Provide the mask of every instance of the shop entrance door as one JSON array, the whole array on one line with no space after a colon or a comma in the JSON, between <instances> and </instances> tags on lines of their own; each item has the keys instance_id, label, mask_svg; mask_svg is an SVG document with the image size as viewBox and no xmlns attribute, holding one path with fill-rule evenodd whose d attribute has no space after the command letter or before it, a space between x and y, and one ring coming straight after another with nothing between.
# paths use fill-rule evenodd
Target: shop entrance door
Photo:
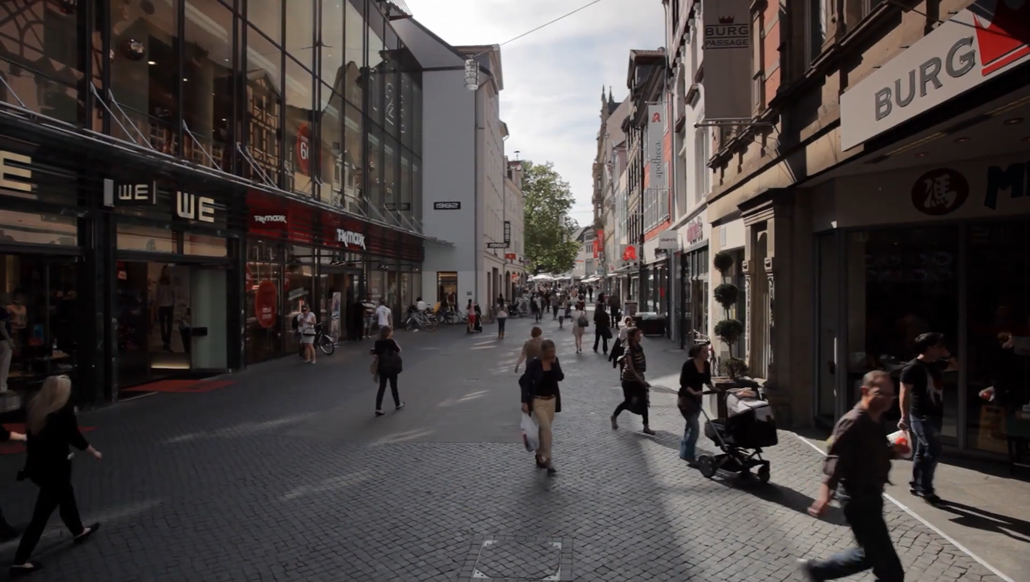
<instances>
[{"instance_id":1,"label":"shop entrance door","mask_svg":"<svg viewBox=\"0 0 1030 582\"><path fill-rule=\"evenodd\" d=\"M122 389L161 380L227 369L227 281L224 267L147 261L121 261L117 262L116 308L118 359L118 387Z\"/></svg>"},{"instance_id":2,"label":"shop entrance door","mask_svg":"<svg viewBox=\"0 0 1030 582\"><path fill-rule=\"evenodd\" d=\"M349 339L352 332L360 337L362 321L362 315L356 312L354 306L359 297L361 283L362 271L355 269L330 270L329 272L319 276L319 302L320 308L317 316L325 331L336 341L341 341Z\"/></svg>"}]
</instances>

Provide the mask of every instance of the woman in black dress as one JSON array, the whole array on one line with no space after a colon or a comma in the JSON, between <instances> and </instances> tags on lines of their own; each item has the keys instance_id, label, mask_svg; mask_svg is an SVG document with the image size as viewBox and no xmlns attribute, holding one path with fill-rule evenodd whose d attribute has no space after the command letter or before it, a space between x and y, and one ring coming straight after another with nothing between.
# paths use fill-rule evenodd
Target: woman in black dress
<instances>
[{"instance_id":1,"label":"woman in black dress","mask_svg":"<svg viewBox=\"0 0 1030 582\"><path fill-rule=\"evenodd\" d=\"M6 520L0 511L0 543L15 539L18 535L18 531L13 528ZM9 431L0 424L0 442L15 441L26 441L26 436L20 433Z\"/></svg>"},{"instance_id":2,"label":"woman in black dress","mask_svg":"<svg viewBox=\"0 0 1030 582\"><path fill-rule=\"evenodd\" d=\"M555 414L561 411L561 403L559 383L565 379L557 356L554 341L544 340L541 345L541 357L532 359L527 365L526 371L520 382L522 397L522 411L528 414L532 413L539 427L539 436L540 444L536 456L536 462L538 467L547 469L548 475L553 475L557 472L553 465L552 456L553 435L552 426Z\"/></svg>"},{"instance_id":3,"label":"woman in black dress","mask_svg":"<svg viewBox=\"0 0 1030 582\"><path fill-rule=\"evenodd\" d=\"M389 382L396 410L404 409L405 403L400 400L397 383L399 374L402 370L401 349L398 343L394 340L392 327L387 325L380 328L379 338L376 342L372 353L378 358L377 373L379 381L379 388L377 393L375 414L378 418L386 413L382 410L382 403L387 383Z\"/></svg>"},{"instance_id":4,"label":"woman in black dress","mask_svg":"<svg viewBox=\"0 0 1030 582\"><path fill-rule=\"evenodd\" d=\"M624 400L615 410L610 420L612 429L618 429L617 418L622 411L627 410L642 417L643 427L643 433L652 436L656 434L649 426L648 408L649 404L649 385L644 376L646 369L646 360L641 342L642 334L640 328L629 328L627 332L627 341L626 352L623 358L625 365L622 371L622 386L624 394Z\"/></svg>"},{"instance_id":5,"label":"woman in black dress","mask_svg":"<svg viewBox=\"0 0 1030 582\"><path fill-rule=\"evenodd\" d=\"M681 442L679 452L681 459L687 461L689 466L696 467L696 444L699 437L699 417L701 410L703 389L706 385L711 387L711 369L708 357L709 353L707 344L693 345L688 352L689 359L683 364L680 379L680 389L678 395L678 406L686 421L684 436Z\"/></svg>"},{"instance_id":6,"label":"woman in black dress","mask_svg":"<svg viewBox=\"0 0 1030 582\"><path fill-rule=\"evenodd\" d=\"M71 482L71 460L69 445L88 453L98 460L102 458L101 453L92 447L79 431L74 409L70 404L71 381L68 376L50 376L44 381L41 391L30 403L27 424L27 456L25 468L22 473L40 488L31 521L20 542L10 572L13 579L41 570L42 566L40 562L28 562L31 554L38 542L54 509L59 507L61 519L72 534L76 543L84 541L101 526L97 522L85 528L81 522Z\"/></svg>"}]
</instances>

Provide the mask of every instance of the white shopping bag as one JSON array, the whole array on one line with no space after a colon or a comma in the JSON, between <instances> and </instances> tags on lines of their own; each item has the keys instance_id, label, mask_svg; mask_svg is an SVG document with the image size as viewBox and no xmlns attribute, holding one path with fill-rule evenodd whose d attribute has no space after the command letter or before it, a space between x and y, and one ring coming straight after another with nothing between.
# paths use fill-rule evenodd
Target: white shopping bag
<instances>
[{"instance_id":1,"label":"white shopping bag","mask_svg":"<svg viewBox=\"0 0 1030 582\"><path fill-rule=\"evenodd\" d=\"M539 446L539 428L536 422L529 414L523 413L522 415L521 426L524 444L528 452L534 452L538 450Z\"/></svg>"},{"instance_id":2,"label":"white shopping bag","mask_svg":"<svg viewBox=\"0 0 1030 582\"><path fill-rule=\"evenodd\" d=\"M907 431L900 430L888 435L888 441L895 446L896 450L900 449L898 452L900 458L911 459L913 451L911 438Z\"/></svg>"}]
</instances>

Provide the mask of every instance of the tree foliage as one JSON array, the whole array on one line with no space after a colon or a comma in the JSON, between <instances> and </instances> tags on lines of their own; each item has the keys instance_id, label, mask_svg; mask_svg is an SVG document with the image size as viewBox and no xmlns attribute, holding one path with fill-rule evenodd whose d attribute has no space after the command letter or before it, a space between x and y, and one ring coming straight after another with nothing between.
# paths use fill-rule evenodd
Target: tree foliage
<instances>
[{"instance_id":1,"label":"tree foliage","mask_svg":"<svg viewBox=\"0 0 1030 582\"><path fill-rule=\"evenodd\" d=\"M523 175L525 252L534 273L565 273L574 267L580 244L573 239L577 225L568 215L574 203L574 198L567 182L563 181L550 162L541 165L523 161Z\"/></svg>"}]
</instances>

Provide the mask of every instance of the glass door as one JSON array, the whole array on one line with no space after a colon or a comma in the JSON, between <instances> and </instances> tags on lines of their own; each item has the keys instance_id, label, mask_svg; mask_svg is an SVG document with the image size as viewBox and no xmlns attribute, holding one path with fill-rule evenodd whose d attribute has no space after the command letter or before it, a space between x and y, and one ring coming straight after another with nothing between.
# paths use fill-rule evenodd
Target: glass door
<instances>
[{"instance_id":1,"label":"glass door","mask_svg":"<svg viewBox=\"0 0 1030 582\"><path fill-rule=\"evenodd\" d=\"M226 269L220 267L196 266L191 271L191 290L192 302L184 311L177 324L183 341L193 346L188 350L194 370L219 371L228 369L228 348L227 343L228 325L227 314L228 286Z\"/></svg>"}]
</instances>

